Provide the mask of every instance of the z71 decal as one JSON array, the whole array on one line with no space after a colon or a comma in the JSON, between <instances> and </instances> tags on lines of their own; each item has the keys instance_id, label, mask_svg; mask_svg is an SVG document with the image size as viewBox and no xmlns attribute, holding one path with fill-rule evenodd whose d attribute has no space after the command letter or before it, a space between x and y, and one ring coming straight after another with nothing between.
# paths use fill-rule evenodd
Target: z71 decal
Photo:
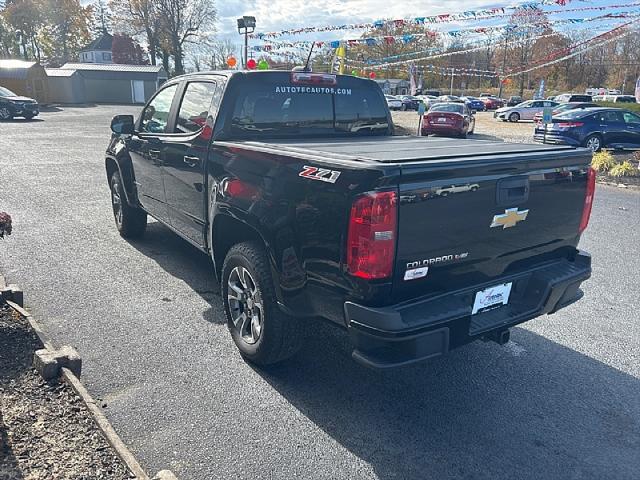
<instances>
[{"instance_id":1,"label":"z71 decal","mask_svg":"<svg viewBox=\"0 0 640 480\"><path fill-rule=\"evenodd\" d=\"M299 174L299 176L311 179L331 183L335 183L341 173L340 171L335 171L327 169L319 168L311 166L304 166L302 171Z\"/></svg>"}]
</instances>

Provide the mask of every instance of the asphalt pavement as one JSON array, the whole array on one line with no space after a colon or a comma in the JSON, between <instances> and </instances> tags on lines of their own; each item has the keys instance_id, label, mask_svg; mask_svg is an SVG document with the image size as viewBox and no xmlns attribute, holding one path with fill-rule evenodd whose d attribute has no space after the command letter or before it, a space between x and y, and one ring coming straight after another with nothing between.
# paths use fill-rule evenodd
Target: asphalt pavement
<instances>
[{"instance_id":1,"label":"asphalt pavement","mask_svg":"<svg viewBox=\"0 0 640 480\"><path fill-rule=\"evenodd\" d=\"M307 347L286 365L261 371L242 361L228 333L209 260L158 223L151 224L145 239L129 243L118 235L111 214L103 154L109 135L109 120L114 114L138 111L132 107L102 106L44 112L38 121L0 123L0 208L14 216L14 234L0 242L0 273L24 288L26 305L40 320L57 345L73 344L83 357L83 381L92 395L101 399L108 419L150 473L168 467L182 479L601 479L640 479L640 192L598 186L591 224L580 246L593 254L594 277L584 286L584 300L554 315L542 317L513 329L510 344L474 343L438 359L390 372L372 371L353 363L345 335L322 322L309 322Z\"/></svg>"}]
</instances>

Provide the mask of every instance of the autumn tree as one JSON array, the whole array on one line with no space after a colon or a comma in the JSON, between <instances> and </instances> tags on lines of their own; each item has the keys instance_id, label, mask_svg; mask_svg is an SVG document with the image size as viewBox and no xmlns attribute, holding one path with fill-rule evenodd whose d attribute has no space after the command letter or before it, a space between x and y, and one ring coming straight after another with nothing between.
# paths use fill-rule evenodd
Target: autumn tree
<instances>
[{"instance_id":1,"label":"autumn tree","mask_svg":"<svg viewBox=\"0 0 640 480\"><path fill-rule=\"evenodd\" d=\"M90 40L89 26L93 11L92 6L82 7L79 0L45 0L44 11L47 23L43 30L43 48L50 63L58 65L77 59L79 52Z\"/></svg>"},{"instance_id":2,"label":"autumn tree","mask_svg":"<svg viewBox=\"0 0 640 480\"><path fill-rule=\"evenodd\" d=\"M159 50L159 38L161 34L161 21L159 12L157 6L157 1L151 0L109 0L109 7L113 13L116 30L127 33L133 37L143 35L148 48L151 64L156 66L156 55Z\"/></svg>"},{"instance_id":3,"label":"autumn tree","mask_svg":"<svg viewBox=\"0 0 640 480\"><path fill-rule=\"evenodd\" d=\"M142 65L146 65L149 63L146 57L146 55L140 44L131 37L125 34L116 34L113 36L112 49L112 58L114 63L121 64Z\"/></svg>"}]
</instances>

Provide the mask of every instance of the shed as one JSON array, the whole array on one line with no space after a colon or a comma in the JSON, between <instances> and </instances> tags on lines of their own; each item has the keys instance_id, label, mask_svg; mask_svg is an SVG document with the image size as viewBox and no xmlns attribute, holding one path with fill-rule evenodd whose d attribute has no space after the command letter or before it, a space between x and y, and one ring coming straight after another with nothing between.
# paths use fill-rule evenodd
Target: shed
<instances>
[{"instance_id":1,"label":"shed","mask_svg":"<svg viewBox=\"0 0 640 480\"><path fill-rule=\"evenodd\" d=\"M0 86L5 87L19 95L26 96L36 99L41 103L45 103L49 101L48 94L48 79L44 67L38 63L20 60L8 59L0 60Z\"/></svg>"},{"instance_id":2,"label":"shed","mask_svg":"<svg viewBox=\"0 0 640 480\"><path fill-rule=\"evenodd\" d=\"M77 71L84 84L84 102L107 103L144 103L149 100L160 85L166 81L168 77L167 73L162 66L110 64L67 63L60 69Z\"/></svg>"},{"instance_id":3,"label":"shed","mask_svg":"<svg viewBox=\"0 0 640 480\"><path fill-rule=\"evenodd\" d=\"M406 80L400 79L379 79L381 80L376 80L385 94L398 95L405 95L409 94L410 87L410 83Z\"/></svg>"},{"instance_id":4,"label":"shed","mask_svg":"<svg viewBox=\"0 0 640 480\"><path fill-rule=\"evenodd\" d=\"M76 70L68 70L56 68L47 68L46 71L48 77L49 93L50 102L66 104L72 104L85 103L84 82Z\"/></svg>"}]
</instances>

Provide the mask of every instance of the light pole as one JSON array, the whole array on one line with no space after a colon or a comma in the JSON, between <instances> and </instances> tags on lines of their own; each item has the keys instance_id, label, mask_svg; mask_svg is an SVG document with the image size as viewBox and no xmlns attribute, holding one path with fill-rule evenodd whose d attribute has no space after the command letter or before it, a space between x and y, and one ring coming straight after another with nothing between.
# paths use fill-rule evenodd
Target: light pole
<instances>
[{"instance_id":1,"label":"light pole","mask_svg":"<svg viewBox=\"0 0 640 480\"><path fill-rule=\"evenodd\" d=\"M244 34L244 68L247 69L248 53L248 34L254 32L256 24L256 19L252 16L244 16L237 19L237 26L239 34Z\"/></svg>"}]
</instances>

